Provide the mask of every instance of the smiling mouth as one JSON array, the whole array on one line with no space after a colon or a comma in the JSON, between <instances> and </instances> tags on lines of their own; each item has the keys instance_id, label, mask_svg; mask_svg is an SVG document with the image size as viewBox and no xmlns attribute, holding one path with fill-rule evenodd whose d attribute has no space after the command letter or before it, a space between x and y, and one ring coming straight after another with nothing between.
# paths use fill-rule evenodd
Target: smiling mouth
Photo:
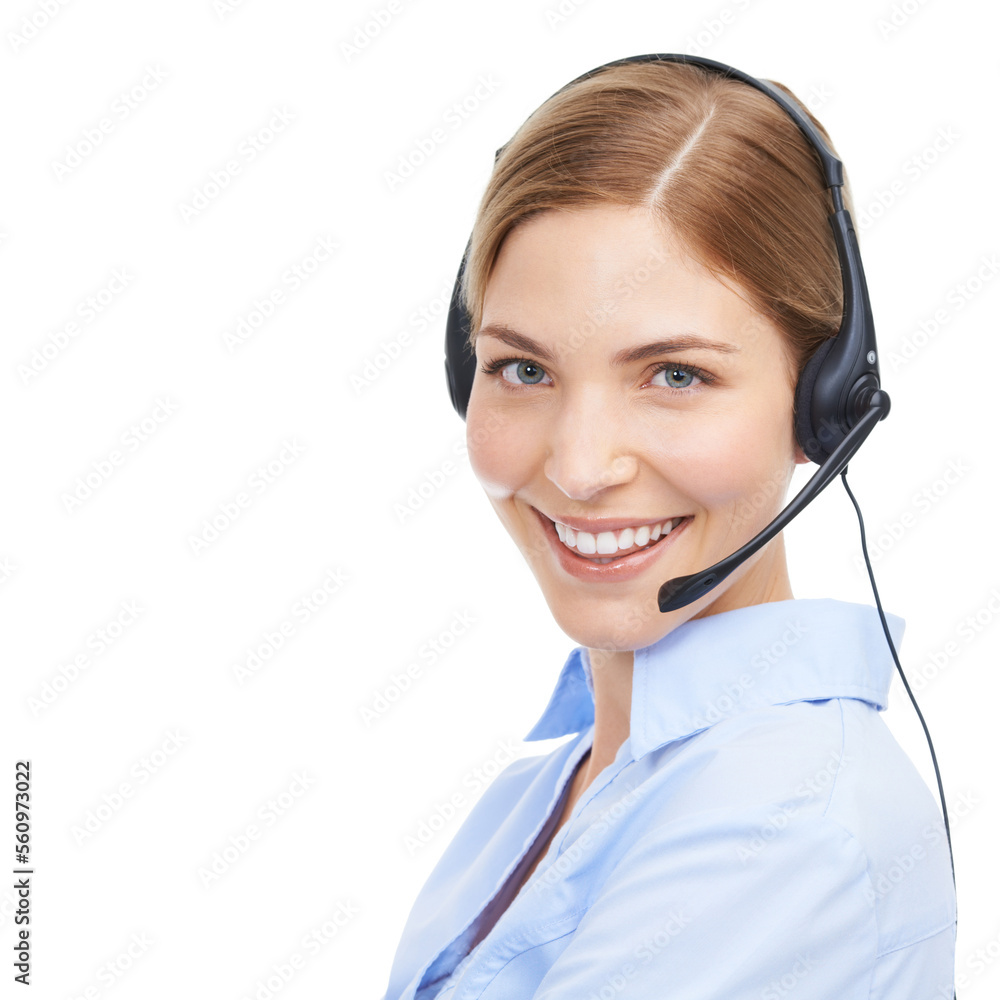
<instances>
[{"instance_id":1,"label":"smiling mouth","mask_svg":"<svg viewBox=\"0 0 1000 1000\"><path fill-rule=\"evenodd\" d=\"M670 519L651 525L644 525L636 529L630 528L615 532L604 532L594 533L576 530L546 517L557 535L560 543L567 551L583 561L594 564L620 562L654 547L690 518L682 516Z\"/></svg>"}]
</instances>

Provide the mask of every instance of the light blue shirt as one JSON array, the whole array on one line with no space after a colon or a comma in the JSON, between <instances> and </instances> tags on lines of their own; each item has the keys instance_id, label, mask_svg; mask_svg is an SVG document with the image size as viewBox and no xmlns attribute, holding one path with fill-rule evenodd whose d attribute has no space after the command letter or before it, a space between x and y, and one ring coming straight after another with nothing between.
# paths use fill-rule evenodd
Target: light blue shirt
<instances>
[{"instance_id":1,"label":"light blue shirt","mask_svg":"<svg viewBox=\"0 0 1000 1000\"><path fill-rule=\"evenodd\" d=\"M952 996L957 908L945 834L937 801L878 714L885 710L894 667L875 607L824 599L770 602L686 622L651 646L634 651L630 733L611 764L585 789L530 879L510 901L502 890L533 861L532 845L558 815L576 765L593 743L594 705L588 650L578 646L567 657L547 707L525 740L575 736L546 755L519 759L507 766L476 803L414 902L395 956L384 1000L791 1000L943 1000ZM467 951L491 899L503 914L479 945ZM887 615L897 650L905 623Z\"/></svg>"}]
</instances>

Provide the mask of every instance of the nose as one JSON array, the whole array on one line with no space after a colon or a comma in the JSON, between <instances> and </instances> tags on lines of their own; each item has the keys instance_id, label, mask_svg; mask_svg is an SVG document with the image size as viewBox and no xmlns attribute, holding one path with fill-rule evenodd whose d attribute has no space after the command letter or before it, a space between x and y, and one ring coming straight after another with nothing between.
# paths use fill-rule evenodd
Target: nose
<instances>
[{"instance_id":1,"label":"nose","mask_svg":"<svg viewBox=\"0 0 1000 1000\"><path fill-rule=\"evenodd\" d=\"M631 482L638 473L638 460L623 428L604 405L595 399L563 407L551 429L544 469L546 477L568 498L580 503L589 503L609 488Z\"/></svg>"}]
</instances>

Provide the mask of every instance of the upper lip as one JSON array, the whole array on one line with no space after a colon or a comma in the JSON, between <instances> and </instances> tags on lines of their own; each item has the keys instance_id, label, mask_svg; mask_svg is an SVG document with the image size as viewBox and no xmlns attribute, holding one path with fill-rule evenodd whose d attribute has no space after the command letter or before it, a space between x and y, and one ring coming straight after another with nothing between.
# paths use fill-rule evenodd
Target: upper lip
<instances>
[{"instance_id":1,"label":"upper lip","mask_svg":"<svg viewBox=\"0 0 1000 1000\"><path fill-rule=\"evenodd\" d=\"M637 527L675 520L678 515L671 517L656 516L651 518L640 517L630 518L605 518L585 519L560 515L553 517L534 508L538 513L552 521L556 521L577 531L583 531L595 534L602 532L615 532L631 527Z\"/></svg>"}]
</instances>

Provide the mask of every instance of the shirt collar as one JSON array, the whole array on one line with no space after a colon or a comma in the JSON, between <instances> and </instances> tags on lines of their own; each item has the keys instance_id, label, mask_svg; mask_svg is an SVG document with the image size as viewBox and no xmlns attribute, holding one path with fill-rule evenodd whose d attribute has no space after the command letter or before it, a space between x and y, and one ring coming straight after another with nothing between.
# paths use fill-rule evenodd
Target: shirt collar
<instances>
[{"instance_id":1,"label":"shirt collar","mask_svg":"<svg viewBox=\"0 0 1000 1000\"><path fill-rule=\"evenodd\" d=\"M875 607L827 599L800 599L755 605L687 621L650 646L634 651L630 747L635 759L665 743L691 735L747 710L772 705L844 697L865 700L881 712L886 709L894 664ZM587 647L577 646L567 657L545 711L524 739L529 742L582 732L594 724L594 700L591 668ZM900 617L885 615L897 651L906 625Z\"/></svg>"}]
</instances>

